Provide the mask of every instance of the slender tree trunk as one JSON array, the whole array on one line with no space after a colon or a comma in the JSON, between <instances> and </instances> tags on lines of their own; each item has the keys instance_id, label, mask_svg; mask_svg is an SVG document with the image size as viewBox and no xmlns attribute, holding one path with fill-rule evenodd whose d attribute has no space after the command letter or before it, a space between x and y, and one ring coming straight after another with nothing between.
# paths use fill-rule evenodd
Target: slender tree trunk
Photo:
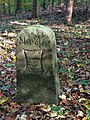
<instances>
[{"instance_id":1,"label":"slender tree trunk","mask_svg":"<svg viewBox=\"0 0 90 120\"><path fill-rule=\"evenodd\" d=\"M48 0L48 10L50 10L50 0Z\"/></svg>"},{"instance_id":2,"label":"slender tree trunk","mask_svg":"<svg viewBox=\"0 0 90 120\"><path fill-rule=\"evenodd\" d=\"M62 0L59 0L60 9L62 6Z\"/></svg>"},{"instance_id":3,"label":"slender tree trunk","mask_svg":"<svg viewBox=\"0 0 90 120\"><path fill-rule=\"evenodd\" d=\"M77 0L74 0L74 5L77 6Z\"/></svg>"},{"instance_id":4,"label":"slender tree trunk","mask_svg":"<svg viewBox=\"0 0 90 120\"><path fill-rule=\"evenodd\" d=\"M37 16L37 0L32 0L32 18L36 18Z\"/></svg>"},{"instance_id":5,"label":"slender tree trunk","mask_svg":"<svg viewBox=\"0 0 90 120\"><path fill-rule=\"evenodd\" d=\"M52 0L52 7L54 4L54 0Z\"/></svg>"},{"instance_id":6,"label":"slender tree trunk","mask_svg":"<svg viewBox=\"0 0 90 120\"><path fill-rule=\"evenodd\" d=\"M48 0L48 6L50 6L50 0Z\"/></svg>"},{"instance_id":7,"label":"slender tree trunk","mask_svg":"<svg viewBox=\"0 0 90 120\"><path fill-rule=\"evenodd\" d=\"M16 12L21 11L21 0L16 0L16 11L14 12L18 13Z\"/></svg>"},{"instance_id":8,"label":"slender tree trunk","mask_svg":"<svg viewBox=\"0 0 90 120\"><path fill-rule=\"evenodd\" d=\"M45 11L46 8L46 0L43 0L42 6Z\"/></svg>"},{"instance_id":9,"label":"slender tree trunk","mask_svg":"<svg viewBox=\"0 0 90 120\"><path fill-rule=\"evenodd\" d=\"M25 4L24 9L25 13L27 9L26 8L26 0L24 0L24 4Z\"/></svg>"},{"instance_id":10,"label":"slender tree trunk","mask_svg":"<svg viewBox=\"0 0 90 120\"><path fill-rule=\"evenodd\" d=\"M73 0L66 0L66 15L65 20L66 18L66 23L71 24L72 23L72 19L73 7Z\"/></svg>"},{"instance_id":11,"label":"slender tree trunk","mask_svg":"<svg viewBox=\"0 0 90 120\"><path fill-rule=\"evenodd\" d=\"M4 1L3 6L3 10L4 16L6 13L6 9L5 4L5 0Z\"/></svg>"},{"instance_id":12,"label":"slender tree trunk","mask_svg":"<svg viewBox=\"0 0 90 120\"><path fill-rule=\"evenodd\" d=\"M8 0L8 13L10 16L11 12L10 0Z\"/></svg>"},{"instance_id":13,"label":"slender tree trunk","mask_svg":"<svg viewBox=\"0 0 90 120\"><path fill-rule=\"evenodd\" d=\"M48 0L49 5L50 4L50 0Z\"/></svg>"}]
</instances>

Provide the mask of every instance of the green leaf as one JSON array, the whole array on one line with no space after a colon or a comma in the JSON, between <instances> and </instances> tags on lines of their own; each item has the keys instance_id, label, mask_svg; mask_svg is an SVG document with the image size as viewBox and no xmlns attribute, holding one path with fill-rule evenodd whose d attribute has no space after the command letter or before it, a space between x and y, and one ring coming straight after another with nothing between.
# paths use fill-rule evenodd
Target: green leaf
<instances>
[{"instance_id":1,"label":"green leaf","mask_svg":"<svg viewBox=\"0 0 90 120\"><path fill-rule=\"evenodd\" d=\"M88 112L90 115L90 104L88 107Z\"/></svg>"},{"instance_id":2,"label":"green leaf","mask_svg":"<svg viewBox=\"0 0 90 120\"><path fill-rule=\"evenodd\" d=\"M71 111L70 110L66 110L65 112L70 113Z\"/></svg>"},{"instance_id":3,"label":"green leaf","mask_svg":"<svg viewBox=\"0 0 90 120\"><path fill-rule=\"evenodd\" d=\"M62 116L63 114L63 112L61 111L57 113L59 114L58 115Z\"/></svg>"},{"instance_id":4,"label":"green leaf","mask_svg":"<svg viewBox=\"0 0 90 120\"><path fill-rule=\"evenodd\" d=\"M8 85L9 86L4 86L3 85L2 90L6 90L12 87Z\"/></svg>"},{"instance_id":5,"label":"green leaf","mask_svg":"<svg viewBox=\"0 0 90 120\"><path fill-rule=\"evenodd\" d=\"M10 53L8 53L7 56L10 56Z\"/></svg>"},{"instance_id":6,"label":"green leaf","mask_svg":"<svg viewBox=\"0 0 90 120\"><path fill-rule=\"evenodd\" d=\"M85 85L87 85L87 81L86 80L82 80L81 79L80 84Z\"/></svg>"},{"instance_id":7,"label":"green leaf","mask_svg":"<svg viewBox=\"0 0 90 120\"><path fill-rule=\"evenodd\" d=\"M15 66L15 64L10 64L13 66Z\"/></svg>"},{"instance_id":8,"label":"green leaf","mask_svg":"<svg viewBox=\"0 0 90 120\"><path fill-rule=\"evenodd\" d=\"M51 109L52 111L56 111L56 112L60 110L62 108L59 106L52 106Z\"/></svg>"},{"instance_id":9,"label":"green leaf","mask_svg":"<svg viewBox=\"0 0 90 120\"><path fill-rule=\"evenodd\" d=\"M79 50L80 53L85 53L89 51L86 50Z\"/></svg>"},{"instance_id":10,"label":"green leaf","mask_svg":"<svg viewBox=\"0 0 90 120\"><path fill-rule=\"evenodd\" d=\"M7 67L10 67L12 65L9 63L7 63Z\"/></svg>"},{"instance_id":11,"label":"green leaf","mask_svg":"<svg viewBox=\"0 0 90 120\"><path fill-rule=\"evenodd\" d=\"M90 120L90 105L89 108L87 111L88 120Z\"/></svg>"}]
</instances>

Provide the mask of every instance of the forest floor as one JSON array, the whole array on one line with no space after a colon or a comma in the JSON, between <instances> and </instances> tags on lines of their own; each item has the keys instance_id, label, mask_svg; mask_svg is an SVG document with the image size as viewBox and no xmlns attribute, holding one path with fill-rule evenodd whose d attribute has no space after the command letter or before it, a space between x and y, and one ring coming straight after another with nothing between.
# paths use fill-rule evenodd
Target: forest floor
<instances>
[{"instance_id":1,"label":"forest floor","mask_svg":"<svg viewBox=\"0 0 90 120\"><path fill-rule=\"evenodd\" d=\"M65 11L62 11L58 9L51 14L49 11L45 11L41 13L38 19L31 20L27 20L31 17L30 16L26 14L19 15L15 17L10 16L2 17L0 21L0 75L0 120L90 120L90 25L90 21L89 17L90 13L87 12L85 16L84 16L83 12L79 11L75 11L76 18L75 16L74 20L74 24L75 22L78 24L69 25L71 26L65 25L63 24ZM60 87L61 95L59 96L59 100L58 105L52 104L54 105L44 104L42 103L38 104L34 104L24 103L18 104L17 105L15 96L16 94L16 65L15 67L16 59L16 36L19 31L29 25L36 24L38 23L47 26L48 26L53 29L54 33L55 31L57 45L58 67L59 76L60 80Z\"/></svg>"}]
</instances>

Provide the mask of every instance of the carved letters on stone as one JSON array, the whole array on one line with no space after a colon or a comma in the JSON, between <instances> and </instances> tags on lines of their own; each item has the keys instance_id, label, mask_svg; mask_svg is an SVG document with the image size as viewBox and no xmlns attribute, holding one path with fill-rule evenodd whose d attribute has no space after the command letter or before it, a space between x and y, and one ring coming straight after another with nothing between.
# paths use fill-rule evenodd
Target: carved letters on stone
<instances>
[{"instance_id":1,"label":"carved letters on stone","mask_svg":"<svg viewBox=\"0 0 90 120\"><path fill-rule=\"evenodd\" d=\"M40 48L41 49L42 47L46 47L49 44L49 42L47 44L46 39L48 39L48 36L47 36L42 33L41 34L38 34L38 31L37 34L31 33L32 34L27 37L24 36L22 37L22 36L19 36L19 38L17 38L17 44L23 44L23 45L34 45L35 47ZM19 39L19 40L18 40ZM35 46L36 45L36 46Z\"/></svg>"},{"instance_id":2,"label":"carved letters on stone","mask_svg":"<svg viewBox=\"0 0 90 120\"><path fill-rule=\"evenodd\" d=\"M16 65L17 77L17 86L18 90L17 97L17 101L22 102L23 100L23 102L27 101L33 103L41 103L39 102L46 103L57 103L59 94L60 88L59 80L57 72L57 57L55 49L56 49L56 45L55 36L52 30L47 27L41 25L37 25L35 26L31 26L24 29L17 35L17 43L16 41L17 47L17 55L16 53L17 59Z\"/></svg>"},{"instance_id":3,"label":"carved letters on stone","mask_svg":"<svg viewBox=\"0 0 90 120\"><path fill-rule=\"evenodd\" d=\"M32 31L31 35L27 36L29 37L25 36L19 36L17 39L17 45L21 45L22 50L25 60L24 58L25 62L25 66L23 70L23 72L27 70L28 64L30 67L29 62L30 58L31 59L35 62L35 60L39 59L37 60L39 60L41 69L38 69L39 71L44 72L45 68L43 67L45 66L43 62L46 60L44 59L48 59L47 61L48 65L49 66L51 67L50 64L51 61L49 61L49 60L47 55L44 53L48 53L50 57L50 52L51 52L53 51L49 48L47 47L49 46L50 48L50 41L47 42L46 39L49 39L48 36L44 35L43 33L39 34L38 33L39 33L37 29L37 33L38 34L34 34ZM47 48L48 48L48 49L44 49ZM50 62L49 63L48 62L48 61Z\"/></svg>"}]
</instances>

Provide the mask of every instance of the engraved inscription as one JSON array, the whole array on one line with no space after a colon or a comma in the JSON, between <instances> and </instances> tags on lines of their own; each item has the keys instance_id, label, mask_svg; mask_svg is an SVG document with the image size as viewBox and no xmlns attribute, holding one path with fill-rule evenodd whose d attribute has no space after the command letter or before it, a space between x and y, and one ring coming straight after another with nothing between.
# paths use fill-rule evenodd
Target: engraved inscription
<instances>
[{"instance_id":1,"label":"engraved inscription","mask_svg":"<svg viewBox=\"0 0 90 120\"><path fill-rule=\"evenodd\" d=\"M38 34L31 33L30 35L24 36L19 36L17 39L17 46L19 44L30 45L34 45L38 46L38 48L42 49L40 48L48 46L49 42L45 41L49 39L48 36L44 35L46 34L40 33L42 34L38 33L40 34L36 33Z\"/></svg>"},{"instance_id":2,"label":"engraved inscription","mask_svg":"<svg viewBox=\"0 0 90 120\"><path fill-rule=\"evenodd\" d=\"M26 101L31 104L32 103L45 103L56 104L58 103L59 89L60 91L59 84L59 80L57 72L57 63L56 58L57 60L56 52L55 48L56 44L55 36L52 30L47 27L40 25L36 25L34 26L28 26L28 27L23 29L17 36L16 40L17 50L16 48L17 54L17 61L16 66L17 66L16 70L17 80L17 102L21 103L22 102L26 102Z\"/></svg>"}]
</instances>

